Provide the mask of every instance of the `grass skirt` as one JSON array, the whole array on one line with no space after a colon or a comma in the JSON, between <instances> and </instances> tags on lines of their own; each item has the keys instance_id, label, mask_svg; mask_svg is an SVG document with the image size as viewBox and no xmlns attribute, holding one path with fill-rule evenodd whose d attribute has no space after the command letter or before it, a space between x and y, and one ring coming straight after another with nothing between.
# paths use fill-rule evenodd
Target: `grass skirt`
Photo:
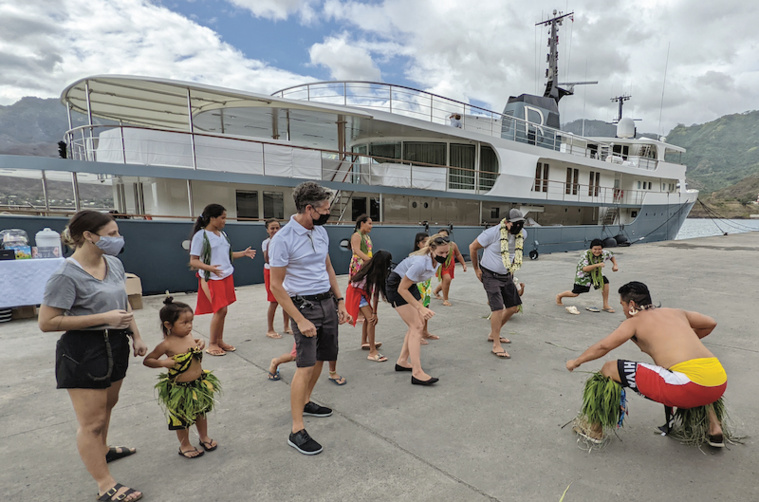
<instances>
[{"instance_id":1,"label":"grass skirt","mask_svg":"<svg viewBox=\"0 0 759 502\"><path fill-rule=\"evenodd\" d=\"M221 392L220 380L209 370L204 370L198 379L188 382L176 382L170 379L167 373L161 373L158 378L158 382L155 386L158 392L159 403L165 412L170 430L185 429L194 424L198 417L212 411L215 400L214 395Z\"/></svg>"}]
</instances>

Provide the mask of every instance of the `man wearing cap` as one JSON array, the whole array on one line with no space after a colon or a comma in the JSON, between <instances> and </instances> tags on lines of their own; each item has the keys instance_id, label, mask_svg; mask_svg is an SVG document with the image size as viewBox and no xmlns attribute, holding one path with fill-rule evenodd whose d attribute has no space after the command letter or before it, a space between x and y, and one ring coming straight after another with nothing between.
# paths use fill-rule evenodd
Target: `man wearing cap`
<instances>
[{"instance_id":1,"label":"man wearing cap","mask_svg":"<svg viewBox=\"0 0 759 502\"><path fill-rule=\"evenodd\" d=\"M477 278L481 281L486 292L491 310L491 328L488 339L493 343L491 352L497 357L506 359L511 357L500 343L511 343L509 339L499 336L503 327L513 314L517 312L522 302L513 280L513 272L521 268L524 240L526 233L523 229L525 219L519 209L513 208L509 212L508 217L503 219L500 224L483 231L469 246L470 255ZM479 260L478 253L483 248L482 261Z\"/></svg>"},{"instance_id":2,"label":"man wearing cap","mask_svg":"<svg viewBox=\"0 0 759 502\"><path fill-rule=\"evenodd\" d=\"M315 404L310 399L314 387L321 373L324 361L336 361L338 353L338 325L350 320L328 253L329 241L327 233L323 226L330 216L330 193L315 182L303 182L294 189L293 196L297 212L290 220L271 240L268 251L271 274L271 291L277 301L290 316L294 324L293 329L296 346L296 359L297 369L291 383L291 400L292 428L288 440L289 445L306 455L316 455L322 451L322 446L308 435L304 426L303 416L328 417L333 414L330 408Z\"/></svg>"}]
</instances>

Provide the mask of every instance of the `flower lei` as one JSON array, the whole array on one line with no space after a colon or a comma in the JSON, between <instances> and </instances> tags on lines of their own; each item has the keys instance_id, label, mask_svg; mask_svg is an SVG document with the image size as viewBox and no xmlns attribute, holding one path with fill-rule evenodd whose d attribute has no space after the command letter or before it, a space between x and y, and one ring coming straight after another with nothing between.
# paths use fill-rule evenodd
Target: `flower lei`
<instances>
[{"instance_id":1,"label":"flower lei","mask_svg":"<svg viewBox=\"0 0 759 502\"><path fill-rule=\"evenodd\" d=\"M590 271L592 282L594 289L598 289L602 286L603 282L603 278L602 271L600 267L596 267ZM591 250L588 250L587 253L588 260L590 264L595 264L599 263L603 261L603 254L597 258L594 256Z\"/></svg>"},{"instance_id":2,"label":"flower lei","mask_svg":"<svg viewBox=\"0 0 759 502\"><path fill-rule=\"evenodd\" d=\"M509 232L506 226L506 220L505 218L501 221L500 228L500 240L501 256L504 267L512 274L521 268L523 260L523 252L524 238L521 232L515 236L515 250L513 262L510 262L509 255Z\"/></svg>"}]
</instances>

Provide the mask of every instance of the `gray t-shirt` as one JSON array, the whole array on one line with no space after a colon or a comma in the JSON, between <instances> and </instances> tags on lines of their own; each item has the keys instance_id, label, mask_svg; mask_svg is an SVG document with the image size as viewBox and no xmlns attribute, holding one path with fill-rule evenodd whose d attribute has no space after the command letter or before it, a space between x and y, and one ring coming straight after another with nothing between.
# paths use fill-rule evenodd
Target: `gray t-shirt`
<instances>
[{"instance_id":1,"label":"gray t-shirt","mask_svg":"<svg viewBox=\"0 0 759 502\"><path fill-rule=\"evenodd\" d=\"M65 315L73 316L99 314L117 309L126 311L128 302L125 286L125 274L123 266L120 260L112 256L104 255L107 267L106 277L101 281L97 279L84 270L80 265L71 259L67 259L61 267L51 276L46 285L43 301L43 305L64 310ZM90 327L85 329L101 329L108 326L103 325Z\"/></svg>"}]
</instances>

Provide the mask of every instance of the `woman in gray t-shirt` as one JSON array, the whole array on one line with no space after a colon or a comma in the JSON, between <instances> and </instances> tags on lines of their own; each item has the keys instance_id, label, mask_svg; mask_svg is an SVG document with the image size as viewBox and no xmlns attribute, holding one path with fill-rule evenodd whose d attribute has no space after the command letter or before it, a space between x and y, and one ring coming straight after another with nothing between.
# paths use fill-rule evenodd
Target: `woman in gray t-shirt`
<instances>
[{"instance_id":1,"label":"woman in gray t-shirt","mask_svg":"<svg viewBox=\"0 0 759 502\"><path fill-rule=\"evenodd\" d=\"M116 404L123 379L126 374L130 349L128 337L132 337L134 355L146 355L147 347L142 340L127 301L123 264L115 257L121 251L124 242L118 231L118 226L110 215L88 210L75 213L64 233L64 241L76 250L48 281L39 314L39 327L44 332L64 331L56 346L56 373L57 387L67 389L76 413L79 424L77 444L82 460L98 485L98 500L115 500L134 501L142 497L142 493L116 483L107 466L107 462L132 454L136 450L124 447L108 448L106 441L112 407Z\"/></svg>"}]
</instances>

